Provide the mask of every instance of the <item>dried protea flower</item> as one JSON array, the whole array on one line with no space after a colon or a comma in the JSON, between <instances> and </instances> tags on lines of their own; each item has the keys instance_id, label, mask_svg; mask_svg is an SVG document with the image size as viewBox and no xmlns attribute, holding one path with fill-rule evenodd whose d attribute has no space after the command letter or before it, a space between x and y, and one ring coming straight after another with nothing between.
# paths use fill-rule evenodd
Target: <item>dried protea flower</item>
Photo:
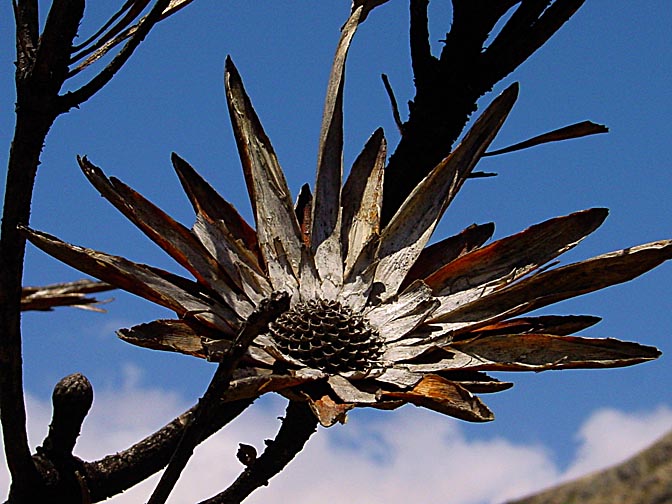
<instances>
[{"instance_id":1,"label":"dried protea flower","mask_svg":"<svg viewBox=\"0 0 672 504\"><path fill-rule=\"evenodd\" d=\"M548 264L597 228L607 216L606 209L590 209L540 223L510 237L484 245L494 231L491 225L471 226L458 235L427 246L437 223L496 135L517 98L517 85L511 86L490 105L455 149L415 188L387 225L380 226L386 143L381 130L373 133L342 187L342 96L345 55L358 24L378 2L356 2L350 19L344 26L331 75L322 128L314 199L304 190L295 209L279 162L230 59L226 65L226 96L256 224L254 229L182 159L173 154L172 163L195 210L196 222L192 229L184 227L120 181L108 178L85 158L78 160L89 181L117 208L194 276L194 281L102 252L70 245L44 233L26 230L27 237L37 246L78 269L175 311L179 319L155 321L118 332L122 339L143 346L218 360L252 312L275 292L284 291L291 296L290 308L253 341L224 398L230 400L276 391L295 399L308 401L320 422L327 426L344 419L347 411L359 405L387 409L410 403L470 421L491 421L493 414L473 393L497 392L512 386L484 374L489 371L539 371L552 369L626 366L657 358L661 353L654 348L616 340L570 336L599 320L590 316L520 316L546 305L632 279L672 257L672 240L653 242L549 270Z\"/></svg>"}]
</instances>

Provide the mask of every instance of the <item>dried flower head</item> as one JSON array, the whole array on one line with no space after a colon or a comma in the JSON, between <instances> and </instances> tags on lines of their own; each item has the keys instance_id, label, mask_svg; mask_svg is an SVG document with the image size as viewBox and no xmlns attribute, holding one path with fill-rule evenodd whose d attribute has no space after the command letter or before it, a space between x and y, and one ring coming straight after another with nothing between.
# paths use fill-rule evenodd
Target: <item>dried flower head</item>
<instances>
[{"instance_id":1,"label":"dried flower head","mask_svg":"<svg viewBox=\"0 0 672 504\"><path fill-rule=\"evenodd\" d=\"M226 97L256 223L254 229L180 157L172 155L173 165L197 215L193 229L184 227L119 180L107 177L85 158L78 160L83 171L100 193L194 276L194 281L102 252L70 245L42 232L26 230L27 239L57 258L97 278L169 308L179 316L177 320L159 320L119 331L120 338L138 345L218 360L252 312L275 292L284 291L291 296L290 307L254 339L224 398L230 400L276 391L294 399L308 401L320 422L326 426L345 419L346 411L358 406L392 409L409 402L469 421L490 421L494 416L474 393L498 392L512 386L487 375L487 371L539 371L551 369L627 366L659 357L658 349L616 340L570 336L600 320L590 316L522 316L531 310L633 278L672 257L672 240L655 242L553 269L544 268L598 227L607 216L606 209L590 209L540 223L510 237L484 245L494 231L492 225L473 225L455 236L427 246L438 221L496 135L517 98L517 85L510 86L489 106L454 150L414 189L392 219L383 227L380 217L386 146L382 130L373 133L342 186L342 89L345 59L353 34L370 9L383 2L356 2L339 44L330 81L323 122L314 197L304 188L295 207L275 154L230 59L226 64Z\"/></svg>"}]
</instances>

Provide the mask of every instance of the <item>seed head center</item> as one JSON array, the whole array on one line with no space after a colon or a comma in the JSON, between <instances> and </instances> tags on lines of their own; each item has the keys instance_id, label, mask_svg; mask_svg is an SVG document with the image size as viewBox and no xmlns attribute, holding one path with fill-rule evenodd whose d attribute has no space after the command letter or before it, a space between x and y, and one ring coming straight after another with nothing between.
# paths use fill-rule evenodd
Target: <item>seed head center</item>
<instances>
[{"instance_id":1,"label":"seed head center","mask_svg":"<svg viewBox=\"0 0 672 504\"><path fill-rule=\"evenodd\" d=\"M383 345L378 333L362 315L354 313L350 308L336 301L320 300L313 300L298 304L283 314L269 326L270 332L281 351L287 355L302 362L308 366L328 372L365 371L380 361Z\"/></svg>"}]
</instances>

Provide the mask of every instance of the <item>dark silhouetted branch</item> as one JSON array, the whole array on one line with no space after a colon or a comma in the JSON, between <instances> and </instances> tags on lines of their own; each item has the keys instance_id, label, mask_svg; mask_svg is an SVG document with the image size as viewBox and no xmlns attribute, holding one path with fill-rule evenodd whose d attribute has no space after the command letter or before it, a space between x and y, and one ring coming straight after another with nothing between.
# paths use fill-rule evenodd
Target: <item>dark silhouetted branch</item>
<instances>
[{"instance_id":1,"label":"dark silhouetted branch","mask_svg":"<svg viewBox=\"0 0 672 504\"><path fill-rule=\"evenodd\" d=\"M382 220L387 223L410 192L432 168L448 155L472 113L476 110L478 99L492 89L494 85L520 65L558 30L578 9L585 0L529 0L453 0L453 17L451 29L446 35L443 49L439 58L432 56L429 47L429 31L427 25L427 0L411 0L410 46L416 91L415 96L409 104L409 117L403 128L403 135L386 168ZM517 3L516 9L490 45L486 46L490 34L499 20Z\"/></svg>"},{"instance_id":2,"label":"dark silhouetted branch","mask_svg":"<svg viewBox=\"0 0 672 504\"><path fill-rule=\"evenodd\" d=\"M172 457L189 421L197 406L194 406L151 435L126 450L97 461L85 464L86 481L93 502L104 500L134 486L165 467ZM219 430L243 412L253 402L252 398L225 403L220 401L213 406L212 421L207 424L199 442L204 440Z\"/></svg>"},{"instance_id":3,"label":"dark silhouetted branch","mask_svg":"<svg viewBox=\"0 0 672 504\"><path fill-rule=\"evenodd\" d=\"M68 106L65 98L58 95L68 74L73 42L84 12L84 0L54 0L46 19L43 34L39 35L38 1L34 0L18 0L13 3L16 27L17 63L15 77L17 96L15 129L8 161L0 241L0 413L7 463L12 479L9 501L35 502L46 483L36 468L28 446L23 388L20 320L25 239L18 231L19 225L28 225L34 184L41 153L47 134L58 115L83 102L104 85L129 57L133 50L127 50L122 59L116 60L114 70L81 91ZM153 23L147 22L128 45L137 46ZM168 1L161 0L157 4L159 17Z\"/></svg>"},{"instance_id":4,"label":"dark silhouetted branch","mask_svg":"<svg viewBox=\"0 0 672 504\"><path fill-rule=\"evenodd\" d=\"M401 119L398 107L397 101L387 75L382 73L381 77L383 82L390 101L394 120L400 133L403 133L403 123Z\"/></svg>"},{"instance_id":5,"label":"dark silhouetted branch","mask_svg":"<svg viewBox=\"0 0 672 504\"><path fill-rule=\"evenodd\" d=\"M204 501L200 504L229 504L240 503L255 490L260 487L267 485L270 479L284 469L289 462L300 452L312 434L316 432L317 426L317 419L306 402L289 401L282 424L275 439L267 443L267 447L257 459L249 463L244 471L226 491Z\"/></svg>"},{"instance_id":6,"label":"dark silhouetted branch","mask_svg":"<svg viewBox=\"0 0 672 504\"><path fill-rule=\"evenodd\" d=\"M0 242L0 409L7 462L13 481L11 497L26 497L38 487L39 479L30 455L25 427L26 423L23 389L20 320L23 267L25 240L17 229L18 224L27 224L29 220L33 189L40 153L48 131L56 117L54 101L66 73L71 44L83 14L84 0L55 0L47 17L43 36L38 43L37 30L38 22L37 2L22 2L15 5L17 29L17 65L15 79L17 92L16 125L8 163Z\"/></svg>"},{"instance_id":7,"label":"dark silhouetted branch","mask_svg":"<svg viewBox=\"0 0 672 504\"><path fill-rule=\"evenodd\" d=\"M171 0L158 0L147 16L143 20L139 25L136 31L123 48L112 60L108 65L87 83L75 91L67 93L60 98L60 112L66 112L72 108L77 107L90 98L106 85L123 66L128 60L156 23L161 20L163 12L169 4Z\"/></svg>"},{"instance_id":8,"label":"dark silhouetted branch","mask_svg":"<svg viewBox=\"0 0 672 504\"><path fill-rule=\"evenodd\" d=\"M53 413L49 432L38 452L50 457L62 457L71 455L80 432L82 424L93 402L93 390L91 384L85 376L78 373L67 376L59 381L55 387L52 395Z\"/></svg>"},{"instance_id":9,"label":"dark silhouetted branch","mask_svg":"<svg viewBox=\"0 0 672 504\"><path fill-rule=\"evenodd\" d=\"M83 462L72 454L84 420L92 404L93 398L93 390L89 381L82 375L77 373L66 377L59 381L55 387L52 396L53 414L48 434L33 459L41 478L40 484L33 488L29 500L17 499L18 502L90 502L87 488L83 474Z\"/></svg>"},{"instance_id":10,"label":"dark silhouetted branch","mask_svg":"<svg viewBox=\"0 0 672 504\"><path fill-rule=\"evenodd\" d=\"M284 292L272 294L270 299L265 299L253 313L240 331L229 351L223 356L213 377L204 395L199 402L185 429L182 437L168 466L147 504L164 504L192 454L195 447L202 438L204 431L213 418L214 407L229 387L233 373L252 342L259 334L267 329L268 324L289 308L289 295Z\"/></svg>"}]
</instances>

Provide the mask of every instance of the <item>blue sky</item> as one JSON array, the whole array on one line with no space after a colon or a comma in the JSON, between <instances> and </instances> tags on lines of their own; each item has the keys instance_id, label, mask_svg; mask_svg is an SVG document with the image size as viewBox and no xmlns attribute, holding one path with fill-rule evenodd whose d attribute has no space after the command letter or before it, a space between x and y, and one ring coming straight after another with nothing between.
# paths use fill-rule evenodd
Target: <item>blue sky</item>
<instances>
[{"instance_id":1,"label":"blue sky","mask_svg":"<svg viewBox=\"0 0 672 504\"><path fill-rule=\"evenodd\" d=\"M159 25L110 85L82 107L59 119L48 136L37 181L31 225L69 241L180 272L176 265L95 192L76 167L75 156L83 153L108 173L125 181L185 224L192 224L191 208L169 163L172 150L184 157L248 217L249 207L223 95L223 61L231 54L286 173L292 191L313 180L323 96L340 26L349 14L347 0L249 2L196 0L191 6ZM495 90L517 79L521 84L520 98L494 145L500 147L586 118L610 126L610 133L486 159L478 169L499 172L499 177L469 181L434 236L454 234L473 222L496 222L496 237L506 236L548 218L595 206L607 206L612 212L604 225L561 260L567 263L625 247L672 236L669 118L672 112L671 10L666 2L590 1L552 40ZM367 446L364 439L383 450L383 455L361 459L375 475L393 431L410 435L427 424L459 433L459 440L473 447L499 439L516 447L538 447L553 467L548 482L575 464L582 445L581 433L611 410L626 416L609 418L645 419L639 429L672 427L670 304L672 265L666 264L634 281L548 308L545 312L600 315L605 320L583 334L637 341L659 347L665 354L656 362L619 370L550 372L533 375L505 375L517 384L511 391L484 397L497 419L487 425L469 425L408 408L396 413L355 412L350 425L320 433L326 446ZM168 421L171 413L194 402L207 384L214 367L194 359L135 348L116 339L113 330L168 315L165 310L119 291L104 315L63 308L53 313L29 313L24 316L25 382L33 403L43 406L58 378L78 370L90 378L99 397L121 402L145 390L173 404L155 425ZM407 43L408 2L395 0L375 10L356 35L348 63L345 102L345 167L349 166L374 128L383 125L391 147L399 140L379 74L388 73L404 116L413 92ZM13 31L9 1L0 8L0 143L0 162L5 166L13 123ZM29 247L25 283L32 285L78 279L82 275ZM449 1L436 0L430 5L431 37L436 53L450 22ZM253 418L266 423L275 418L276 400L258 403ZM107 14L90 5L80 33L89 33ZM442 454L427 453L426 464L437 465ZM466 503L497 501L497 493Z\"/></svg>"}]
</instances>

